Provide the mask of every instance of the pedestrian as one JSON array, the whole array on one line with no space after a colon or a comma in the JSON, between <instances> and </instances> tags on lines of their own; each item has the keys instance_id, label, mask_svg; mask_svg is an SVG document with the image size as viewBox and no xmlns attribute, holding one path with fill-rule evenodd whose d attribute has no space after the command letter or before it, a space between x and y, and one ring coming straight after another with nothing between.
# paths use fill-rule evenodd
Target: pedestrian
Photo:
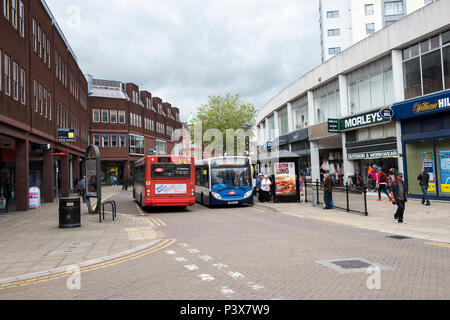
<instances>
[{"instance_id":1,"label":"pedestrian","mask_svg":"<svg viewBox=\"0 0 450 320\"><path fill-rule=\"evenodd\" d=\"M84 175L80 182L80 185L81 195L83 199L85 198L86 190L86 178Z\"/></svg>"},{"instance_id":2,"label":"pedestrian","mask_svg":"<svg viewBox=\"0 0 450 320\"><path fill-rule=\"evenodd\" d=\"M379 199L376 201L382 201L381 194L382 192L386 194L388 197L390 202L392 200L390 195L387 189L388 178L381 168L378 168L377 179L377 183L378 193Z\"/></svg>"},{"instance_id":3,"label":"pedestrian","mask_svg":"<svg viewBox=\"0 0 450 320\"><path fill-rule=\"evenodd\" d=\"M264 176L261 174L259 174L257 178L255 183L256 191L258 195L258 198L259 202L263 202L263 193L261 189L261 183L263 180Z\"/></svg>"},{"instance_id":4,"label":"pedestrian","mask_svg":"<svg viewBox=\"0 0 450 320\"><path fill-rule=\"evenodd\" d=\"M123 190L127 191L128 187L128 178L126 177L124 177L123 181L122 190Z\"/></svg>"},{"instance_id":5,"label":"pedestrian","mask_svg":"<svg viewBox=\"0 0 450 320\"><path fill-rule=\"evenodd\" d=\"M426 206L430 206L431 205L428 193L429 183L430 176L429 175L424 169L421 169L421 172L417 179L419 180L419 183L423 194L422 199L422 205L424 205L426 201Z\"/></svg>"},{"instance_id":6,"label":"pedestrian","mask_svg":"<svg viewBox=\"0 0 450 320\"><path fill-rule=\"evenodd\" d=\"M268 175L265 175L263 180L261 182L261 189L263 193L263 202L269 202L270 198L270 194L272 182L270 180Z\"/></svg>"},{"instance_id":7,"label":"pedestrian","mask_svg":"<svg viewBox=\"0 0 450 320\"><path fill-rule=\"evenodd\" d=\"M304 188L303 179L301 175L299 175L299 192L300 198L299 196L300 202L300 203L302 202L303 192Z\"/></svg>"},{"instance_id":8,"label":"pedestrian","mask_svg":"<svg viewBox=\"0 0 450 320\"><path fill-rule=\"evenodd\" d=\"M82 195L81 184L82 180L81 178L77 178L76 183L77 189L77 193L79 196Z\"/></svg>"},{"instance_id":9,"label":"pedestrian","mask_svg":"<svg viewBox=\"0 0 450 320\"><path fill-rule=\"evenodd\" d=\"M376 190L377 178L377 169L375 168L378 168L374 165L370 175L371 183L371 187L374 192Z\"/></svg>"},{"instance_id":10,"label":"pedestrian","mask_svg":"<svg viewBox=\"0 0 450 320\"><path fill-rule=\"evenodd\" d=\"M331 209L333 208L332 201L332 191L333 183L331 178L329 174L327 173L325 173L324 178L324 205L325 203L324 209Z\"/></svg>"},{"instance_id":11,"label":"pedestrian","mask_svg":"<svg viewBox=\"0 0 450 320\"><path fill-rule=\"evenodd\" d=\"M393 182L390 187L392 200L392 203L398 207L396 212L394 216L394 223L400 223L405 224L404 217L405 205L407 201L407 197L405 184L403 180L403 173L398 173L396 177L396 181Z\"/></svg>"}]
</instances>

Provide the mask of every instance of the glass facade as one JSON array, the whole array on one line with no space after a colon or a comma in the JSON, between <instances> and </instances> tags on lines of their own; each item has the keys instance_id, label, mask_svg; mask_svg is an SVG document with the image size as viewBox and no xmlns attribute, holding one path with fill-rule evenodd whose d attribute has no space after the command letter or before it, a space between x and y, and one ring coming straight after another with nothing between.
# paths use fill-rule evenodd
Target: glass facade
<instances>
[{"instance_id":1,"label":"glass facade","mask_svg":"<svg viewBox=\"0 0 450 320\"><path fill-rule=\"evenodd\" d=\"M291 107L292 105L293 126L294 130L297 130L302 129L308 127L309 114L308 107L308 102L307 97L306 95L292 102Z\"/></svg>"},{"instance_id":2,"label":"glass facade","mask_svg":"<svg viewBox=\"0 0 450 320\"><path fill-rule=\"evenodd\" d=\"M394 102L392 63L391 56L387 56L354 71L347 75L348 93L350 108L350 112L354 114L389 105Z\"/></svg>"},{"instance_id":3,"label":"glass facade","mask_svg":"<svg viewBox=\"0 0 450 320\"><path fill-rule=\"evenodd\" d=\"M279 133L280 136L289 133L288 112L286 106L285 108L281 109L278 114L279 128L280 132Z\"/></svg>"},{"instance_id":4,"label":"glass facade","mask_svg":"<svg viewBox=\"0 0 450 320\"><path fill-rule=\"evenodd\" d=\"M413 45L403 50L403 62L404 80L405 98L408 99L441 91L450 88L449 52L450 42L450 30L439 35Z\"/></svg>"},{"instance_id":5,"label":"glass facade","mask_svg":"<svg viewBox=\"0 0 450 320\"><path fill-rule=\"evenodd\" d=\"M338 80L336 80L314 91L314 102L316 114L315 115L315 120L317 124L325 122L330 118L336 118L340 117L340 108L339 85Z\"/></svg>"},{"instance_id":6,"label":"glass facade","mask_svg":"<svg viewBox=\"0 0 450 320\"><path fill-rule=\"evenodd\" d=\"M144 149L144 138L145 137L141 136L130 134L129 137L130 142L129 142L130 154L143 155L145 154Z\"/></svg>"}]
</instances>

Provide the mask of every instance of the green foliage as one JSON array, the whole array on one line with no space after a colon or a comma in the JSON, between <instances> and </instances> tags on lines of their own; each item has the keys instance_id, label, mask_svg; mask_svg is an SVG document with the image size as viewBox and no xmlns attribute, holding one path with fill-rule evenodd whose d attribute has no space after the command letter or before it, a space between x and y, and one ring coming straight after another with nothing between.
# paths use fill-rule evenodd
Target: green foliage
<instances>
[{"instance_id":1,"label":"green foliage","mask_svg":"<svg viewBox=\"0 0 450 320\"><path fill-rule=\"evenodd\" d=\"M192 119L190 125L190 135L192 140L194 141L194 124L200 120L202 124L202 137L208 129L218 129L222 134L223 138L224 150L226 150L226 130L230 129L235 130L241 129L247 131L252 138L253 134L253 129L255 125L257 112L256 108L252 104L241 102L239 95L240 94L232 95L228 93L224 96L210 96L208 103L200 107L197 112L197 116Z\"/></svg>"}]
</instances>

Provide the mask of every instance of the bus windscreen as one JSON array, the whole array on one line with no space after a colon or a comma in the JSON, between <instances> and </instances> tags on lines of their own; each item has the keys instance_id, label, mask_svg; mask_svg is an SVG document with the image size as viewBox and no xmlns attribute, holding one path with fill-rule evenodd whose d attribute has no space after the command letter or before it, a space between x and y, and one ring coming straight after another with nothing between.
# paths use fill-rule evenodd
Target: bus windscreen
<instances>
[{"instance_id":1,"label":"bus windscreen","mask_svg":"<svg viewBox=\"0 0 450 320\"><path fill-rule=\"evenodd\" d=\"M252 186L250 170L247 166L247 168L212 168L211 179L213 188L220 188L218 189L233 187L250 187Z\"/></svg>"},{"instance_id":2,"label":"bus windscreen","mask_svg":"<svg viewBox=\"0 0 450 320\"><path fill-rule=\"evenodd\" d=\"M172 164L153 164L151 167L151 178L166 178L185 179L189 179L191 176L191 169L190 165Z\"/></svg>"}]
</instances>

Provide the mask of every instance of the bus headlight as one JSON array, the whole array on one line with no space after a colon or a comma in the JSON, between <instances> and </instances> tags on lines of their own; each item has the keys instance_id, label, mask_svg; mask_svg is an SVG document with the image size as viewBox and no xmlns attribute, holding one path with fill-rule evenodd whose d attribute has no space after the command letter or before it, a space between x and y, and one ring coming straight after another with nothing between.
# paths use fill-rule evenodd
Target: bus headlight
<instances>
[{"instance_id":1,"label":"bus headlight","mask_svg":"<svg viewBox=\"0 0 450 320\"><path fill-rule=\"evenodd\" d=\"M222 198L220 194L213 192L210 193L217 199L220 200L222 200Z\"/></svg>"},{"instance_id":2,"label":"bus headlight","mask_svg":"<svg viewBox=\"0 0 450 320\"><path fill-rule=\"evenodd\" d=\"M244 196L244 198L247 198L251 196L253 192L252 190L248 191Z\"/></svg>"}]
</instances>

